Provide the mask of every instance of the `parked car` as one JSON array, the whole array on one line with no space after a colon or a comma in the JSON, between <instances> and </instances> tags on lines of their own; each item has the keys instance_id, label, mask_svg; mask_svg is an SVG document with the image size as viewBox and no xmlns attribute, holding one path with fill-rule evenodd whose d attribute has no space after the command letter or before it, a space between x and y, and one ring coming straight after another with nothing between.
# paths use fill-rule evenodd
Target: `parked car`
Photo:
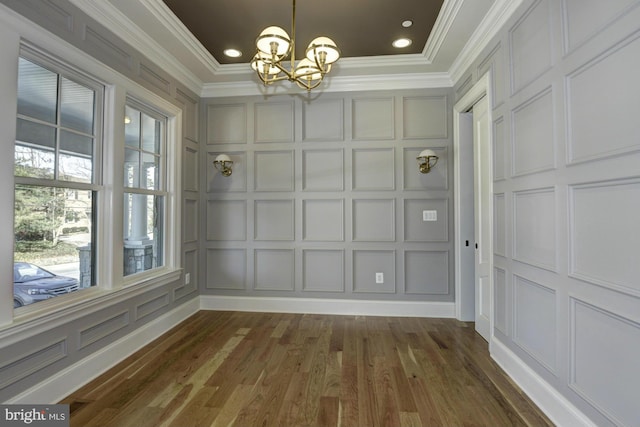
<instances>
[{"instance_id":1,"label":"parked car","mask_svg":"<svg viewBox=\"0 0 640 427\"><path fill-rule=\"evenodd\" d=\"M22 262L14 262L14 308L15 308L52 298L56 296L73 292L79 289L79 283L75 278L64 276L59 276L33 264Z\"/></svg>"}]
</instances>

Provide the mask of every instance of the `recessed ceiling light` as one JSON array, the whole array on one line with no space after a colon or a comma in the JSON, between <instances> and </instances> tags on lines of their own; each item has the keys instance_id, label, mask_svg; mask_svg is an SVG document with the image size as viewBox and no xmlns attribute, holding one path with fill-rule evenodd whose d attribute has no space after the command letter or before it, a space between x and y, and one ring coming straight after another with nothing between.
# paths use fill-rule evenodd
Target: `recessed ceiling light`
<instances>
[{"instance_id":1,"label":"recessed ceiling light","mask_svg":"<svg viewBox=\"0 0 640 427\"><path fill-rule=\"evenodd\" d=\"M407 38L401 38L394 41L393 40L392 46L396 48L404 48L409 46L412 44L412 40L411 40Z\"/></svg>"},{"instance_id":2,"label":"recessed ceiling light","mask_svg":"<svg viewBox=\"0 0 640 427\"><path fill-rule=\"evenodd\" d=\"M412 26L413 25L413 21L411 20L406 20L402 22L402 26L405 28L408 28Z\"/></svg>"},{"instance_id":3,"label":"recessed ceiling light","mask_svg":"<svg viewBox=\"0 0 640 427\"><path fill-rule=\"evenodd\" d=\"M225 55L229 57L236 58L242 56L242 52L238 50L234 49L225 49L224 52Z\"/></svg>"}]
</instances>

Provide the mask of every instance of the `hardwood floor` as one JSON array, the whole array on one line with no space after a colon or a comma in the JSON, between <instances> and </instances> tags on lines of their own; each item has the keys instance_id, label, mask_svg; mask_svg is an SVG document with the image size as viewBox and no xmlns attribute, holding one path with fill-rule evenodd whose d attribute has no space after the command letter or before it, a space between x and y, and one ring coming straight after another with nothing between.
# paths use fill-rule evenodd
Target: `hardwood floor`
<instances>
[{"instance_id":1,"label":"hardwood floor","mask_svg":"<svg viewBox=\"0 0 640 427\"><path fill-rule=\"evenodd\" d=\"M277 314L201 311L62 401L70 405L72 426L288 426L551 426L550 422L489 357L486 342L473 330L473 325L450 319L434 319Z\"/></svg>"}]
</instances>

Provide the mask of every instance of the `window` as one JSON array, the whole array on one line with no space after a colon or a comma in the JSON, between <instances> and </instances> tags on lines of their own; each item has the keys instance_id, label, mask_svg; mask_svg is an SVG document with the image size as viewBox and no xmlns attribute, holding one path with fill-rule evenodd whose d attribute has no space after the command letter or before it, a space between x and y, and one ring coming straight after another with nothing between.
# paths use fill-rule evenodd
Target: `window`
<instances>
[{"instance_id":1,"label":"window","mask_svg":"<svg viewBox=\"0 0 640 427\"><path fill-rule=\"evenodd\" d=\"M125 109L124 216L123 224L124 234L124 275L126 276L159 267L163 265L165 201L167 197L165 164L166 130L167 118L130 99Z\"/></svg>"},{"instance_id":2,"label":"window","mask_svg":"<svg viewBox=\"0 0 640 427\"><path fill-rule=\"evenodd\" d=\"M16 142L14 146L15 194L14 220L14 308L34 303L95 285L95 253L96 199L100 190L102 109L104 88L100 83L24 48L19 59Z\"/></svg>"}]
</instances>

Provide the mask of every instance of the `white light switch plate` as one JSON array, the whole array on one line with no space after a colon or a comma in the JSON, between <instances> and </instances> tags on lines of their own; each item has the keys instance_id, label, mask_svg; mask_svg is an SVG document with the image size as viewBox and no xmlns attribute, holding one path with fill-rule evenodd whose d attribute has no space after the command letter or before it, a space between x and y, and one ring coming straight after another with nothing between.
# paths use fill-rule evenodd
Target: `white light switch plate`
<instances>
[{"instance_id":1,"label":"white light switch plate","mask_svg":"<svg viewBox=\"0 0 640 427\"><path fill-rule=\"evenodd\" d=\"M424 210L423 213L423 221L437 221L437 211L435 210Z\"/></svg>"}]
</instances>

